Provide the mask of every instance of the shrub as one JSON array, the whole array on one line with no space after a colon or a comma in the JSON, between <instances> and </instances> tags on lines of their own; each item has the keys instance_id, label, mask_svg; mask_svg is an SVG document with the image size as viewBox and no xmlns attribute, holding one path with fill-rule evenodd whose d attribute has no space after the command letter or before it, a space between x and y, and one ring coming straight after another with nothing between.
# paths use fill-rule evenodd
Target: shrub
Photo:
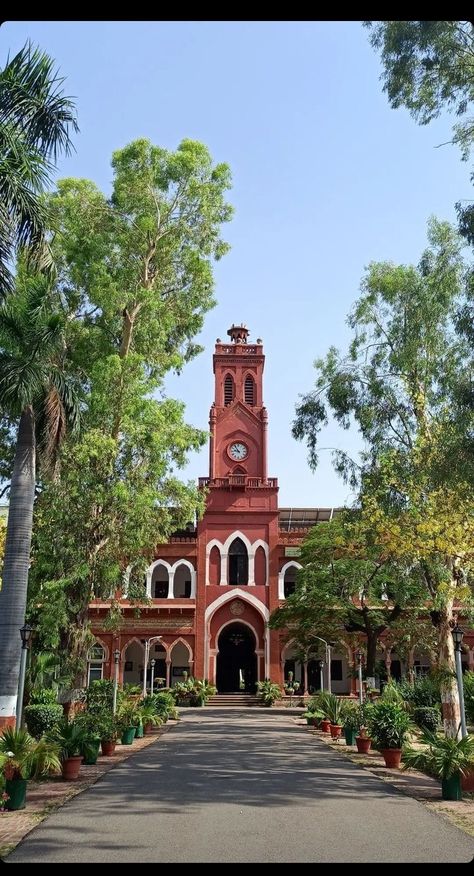
<instances>
[{"instance_id":1,"label":"shrub","mask_svg":"<svg viewBox=\"0 0 474 876\"><path fill-rule=\"evenodd\" d=\"M57 691L50 688L41 688L31 692L30 696L29 701L31 705L42 705L57 704Z\"/></svg>"},{"instance_id":2,"label":"shrub","mask_svg":"<svg viewBox=\"0 0 474 876\"><path fill-rule=\"evenodd\" d=\"M466 671L463 677L464 687L464 695L466 716L468 721L474 723L474 671Z\"/></svg>"},{"instance_id":3,"label":"shrub","mask_svg":"<svg viewBox=\"0 0 474 876\"><path fill-rule=\"evenodd\" d=\"M419 728L433 732L436 732L439 726L440 720L440 709L433 707L418 707L413 710L413 720Z\"/></svg>"},{"instance_id":4,"label":"shrub","mask_svg":"<svg viewBox=\"0 0 474 876\"><path fill-rule=\"evenodd\" d=\"M412 708L421 707L434 707L440 704L440 684L438 679L433 675L416 678L414 685L410 685L408 681L404 681L400 684L399 688L405 701L411 704Z\"/></svg>"},{"instance_id":5,"label":"shrub","mask_svg":"<svg viewBox=\"0 0 474 876\"><path fill-rule=\"evenodd\" d=\"M103 679L95 681L87 688L86 695L87 709L91 712L102 712L104 708L112 711L113 705L114 683L113 679Z\"/></svg>"},{"instance_id":6,"label":"shrub","mask_svg":"<svg viewBox=\"0 0 474 876\"><path fill-rule=\"evenodd\" d=\"M446 780L455 775L466 775L474 766L474 737L468 736L459 740L454 738L437 735L425 731L420 741L427 747L422 750L406 749L403 754L404 769L411 767L425 772L441 780Z\"/></svg>"},{"instance_id":7,"label":"shrub","mask_svg":"<svg viewBox=\"0 0 474 876\"><path fill-rule=\"evenodd\" d=\"M24 711L25 721L29 732L34 738L39 739L48 731L55 727L63 719L63 710L61 705L57 704L35 704L26 706Z\"/></svg>"},{"instance_id":8,"label":"shrub","mask_svg":"<svg viewBox=\"0 0 474 876\"><path fill-rule=\"evenodd\" d=\"M275 701L281 698L282 694L281 686L267 679L257 682L257 690L258 696L260 696L264 705L269 707L272 706Z\"/></svg>"}]
</instances>

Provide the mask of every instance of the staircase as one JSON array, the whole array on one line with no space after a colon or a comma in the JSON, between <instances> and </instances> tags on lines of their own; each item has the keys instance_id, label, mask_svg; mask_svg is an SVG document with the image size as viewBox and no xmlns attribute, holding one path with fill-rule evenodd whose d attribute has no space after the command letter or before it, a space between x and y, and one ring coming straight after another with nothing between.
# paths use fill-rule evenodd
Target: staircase
<instances>
[{"instance_id":1,"label":"staircase","mask_svg":"<svg viewBox=\"0 0 474 876\"><path fill-rule=\"evenodd\" d=\"M254 695L245 693L230 693L228 694L217 694L210 698L207 703L207 707L213 707L217 708L222 707L243 707L247 708L261 705L261 700Z\"/></svg>"}]
</instances>

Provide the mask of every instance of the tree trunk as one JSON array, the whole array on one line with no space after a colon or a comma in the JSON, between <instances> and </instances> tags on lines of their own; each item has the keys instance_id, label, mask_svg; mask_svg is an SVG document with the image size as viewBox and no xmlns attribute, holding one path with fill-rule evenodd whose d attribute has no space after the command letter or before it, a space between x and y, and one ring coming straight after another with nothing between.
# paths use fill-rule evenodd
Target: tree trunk
<instances>
[{"instance_id":1,"label":"tree trunk","mask_svg":"<svg viewBox=\"0 0 474 876\"><path fill-rule=\"evenodd\" d=\"M35 487L35 426L33 409L29 406L22 413L19 425L11 485L2 584L0 596L0 725L13 723L16 711L21 652L20 628L24 625L25 617L32 531L32 524Z\"/></svg>"},{"instance_id":2,"label":"tree trunk","mask_svg":"<svg viewBox=\"0 0 474 876\"><path fill-rule=\"evenodd\" d=\"M378 637L378 633L369 629L367 632L367 652L366 675L368 677L375 678L376 656L376 652Z\"/></svg>"},{"instance_id":3,"label":"tree trunk","mask_svg":"<svg viewBox=\"0 0 474 876\"><path fill-rule=\"evenodd\" d=\"M444 729L446 736L456 738L461 738L459 693L457 687L454 645L452 634L452 629L454 625L453 612L453 601L451 598L444 607L438 612L437 620L439 651L439 669L442 674L441 691L442 714Z\"/></svg>"}]
</instances>

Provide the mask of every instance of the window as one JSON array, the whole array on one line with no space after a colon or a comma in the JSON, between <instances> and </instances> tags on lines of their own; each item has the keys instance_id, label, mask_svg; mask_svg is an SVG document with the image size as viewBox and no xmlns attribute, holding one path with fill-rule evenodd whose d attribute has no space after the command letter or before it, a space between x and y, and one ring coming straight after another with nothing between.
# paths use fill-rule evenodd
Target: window
<instances>
[{"instance_id":1,"label":"window","mask_svg":"<svg viewBox=\"0 0 474 876\"><path fill-rule=\"evenodd\" d=\"M245 378L244 393L244 398L247 405L254 406L255 404L255 384L253 378L249 375Z\"/></svg>"},{"instance_id":2,"label":"window","mask_svg":"<svg viewBox=\"0 0 474 876\"><path fill-rule=\"evenodd\" d=\"M224 405L227 406L231 404L234 398L234 383L233 379L231 375L226 375L224 382Z\"/></svg>"},{"instance_id":3,"label":"window","mask_svg":"<svg viewBox=\"0 0 474 876\"><path fill-rule=\"evenodd\" d=\"M337 660L331 660L331 681L343 681L342 666L342 660L335 659Z\"/></svg>"},{"instance_id":4,"label":"window","mask_svg":"<svg viewBox=\"0 0 474 876\"><path fill-rule=\"evenodd\" d=\"M105 653L103 648L98 642L89 650L88 673L88 686L94 681L103 679L103 667L105 660Z\"/></svg>"},{"instance_id":5,"label":"window","mask_svg":"<svg viewBox=\"0 0 474 876\"><path fill-rule=\"evenodd\" d=\"M244 543L240 538L236 538L232 543L229 550L229 585L248 585L248 554Z\"/></svg>"}]
</instances>

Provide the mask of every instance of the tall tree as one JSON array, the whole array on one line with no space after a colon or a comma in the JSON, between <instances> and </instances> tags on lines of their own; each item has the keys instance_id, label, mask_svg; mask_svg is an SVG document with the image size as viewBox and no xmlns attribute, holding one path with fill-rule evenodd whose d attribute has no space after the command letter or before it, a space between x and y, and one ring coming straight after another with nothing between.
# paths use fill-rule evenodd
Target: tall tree
<instances>
[{"instance_id":1,"label":"tall tree","mask_svg":"<svg viewBox=\"0 0 474 876\"><path fill-rule=\"evenodd\" d=\"M457 120L453 127L453 142L460 147L463 159L468 159L474 143L474 21L388 21L374 22L366 21L364 25L370 29L370 41L373 47L380 52L383 68L382 77L384 89L393 108L406 107L417 122L423 125L427 124L446 110L454 114ZM457 207L461 234L474 246L474 205L458 202ZM470 177L474 183L474 173Z\"/></svg>"},{"instance_id":2,"label":"tall tree","mask_svg":"<svg viewBox=\"0 0 474 876\"><path fill-rule=\"evenodd\" d=\"M38 48L33 48L28 42L0 71L0 295L4 296L13 286L11 267L14 263L18 249L25 248L45 267L50 261L50 254L46 239L49 226L48 212L41 194L51 179L54 163L61 152L68 154L71 148L70 132L78 130L74 105L63 93L62 86L64 80L55 72L53 60Z\"/></svg>"},{"instance_id":3,"label":"tall tree","mask_svg":"<svg viewBox=\"0 0 474 876\"><path fill-rule=\"evenodd\" d=\"M52 246L59 274L59 288L69 328L69 344L75 367L83 372L86 407L82 440L64 449L60 484L48 483L37 504L37 528L33 558L31 608L41 632L44 648L62 648L78 681L85 666L88 638L88 604L96 596L109 599L131 566L131 587L143 601L143 574L157 543L165 541L172 529L191 520L202 501L194 485L181 483L175 475L190 452L204 443L206 435L185 423L183 404L165 397L163 381L170 369L180 370L200 350L194 339L213 303L213 263L228 250L220 235L221 226L233 213L224 196L231 183L228 166L214 163L205 145L185 139L174 153L139 139L113 155L114 182L112 196L107 198L87 180L62 180L52 200L57 232Z\"/></svg>"},{"instance_id":4,"label":"tall tree","mask_svg":"<svg viewBox=\"0 0 474 876\"><path fill-rule=\"evenodd\" d=\"M79 406L74 386L64 372L65 341L64 316L55 309L47 279L44 275L31 278L23 282L17 278L17 289L0 308L0 407L18 421L16 448L10 487L9 509L0 599L0 721L10 722L15 714L19 675L21 646L19 632L25 618L36 474L37 449L44 469L54 472L58 450L68 426L74 430L78 424Z\"/></svg>"},{"instance_id":5,"label":"tall tree","mask_svg":"<svg viewBox=\"0 0 474 876\"><path fill-rule=\"evenodd\" d=\"M326 639L336 639L348 633L362 634L367 644L367 676L374 677L376 673L377 646L383 634L394 624L408 605L415 613L421 605L423 591L416 570L411 570L405 563L393 560L380 542L374 540L372 527L357 512L345 512L331 522L318 524L313 528L304 543L302 553L303 568L298 574L298 582L295 591L271 617L270 627L288 629L289 636L300 641L310 640L312 635L320 635Z\"/></svg>"},{"instance_id":6,"label":"tall tree","mask_svg":"<svg viewBox=\"0 0 474 876\"><path fill-rule=\"evenodd\" d=\"M457 418L458 388L469 368L469 359L454 333L453 322L463 291L464 267L460 253L460 239L447 224L432 220L429 227L430 246L424 253L417 267L382 263L371 263L362 284L362 293L348 320L354 335L346 355L342 356L333 347L325 358L316 362L316 389L299 403L293 431L295 438L307 440L311 467L317 466L319 434L331 412L346 430L354 421L365 443L359 466L343 455L335 453L336 468L358 488L362 519L390 557L418 568L438 634L439 666L446 673L442 691L446 732L454 736L458 733L459 709L451 631L459 602L465 605L470 597L474 537L472 455L467 445L464 420L461 432Z\"/></svg>"}]
</instances>

